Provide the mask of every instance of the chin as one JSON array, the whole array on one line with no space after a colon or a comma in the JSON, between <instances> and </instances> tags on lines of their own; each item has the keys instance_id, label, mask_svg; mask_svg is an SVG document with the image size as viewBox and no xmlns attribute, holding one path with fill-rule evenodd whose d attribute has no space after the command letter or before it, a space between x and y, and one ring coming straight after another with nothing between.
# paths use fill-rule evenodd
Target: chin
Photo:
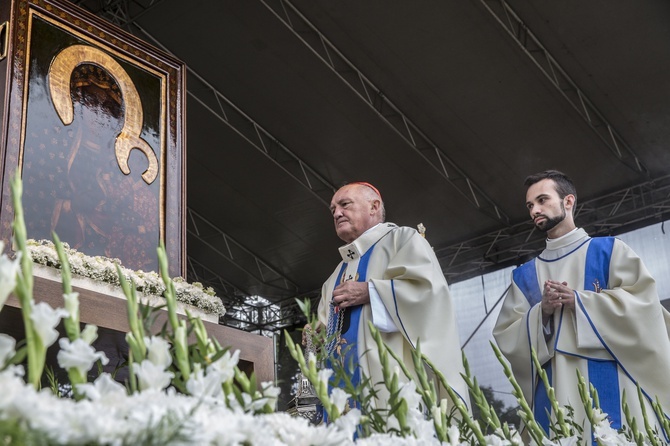
<instances>
[{"instance_id":1,"label":"chin","mask_svg":"<svg viewBox=\"0 0 670 446\"><path fill-rule=\"evenodd\" d=\"M346 243L350 243L354 241L357 237L348 232L338 232L337 234L340 239Z\"/></svg>"}]
</instances>

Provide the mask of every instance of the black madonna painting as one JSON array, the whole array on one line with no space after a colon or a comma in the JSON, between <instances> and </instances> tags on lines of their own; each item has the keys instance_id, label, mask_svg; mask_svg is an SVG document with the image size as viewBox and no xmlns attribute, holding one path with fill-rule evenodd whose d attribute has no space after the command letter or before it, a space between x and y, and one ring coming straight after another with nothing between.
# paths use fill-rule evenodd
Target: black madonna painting
<instances>
[{"instance_id":1,"label":"black madonna painting","mask_svg":"<svg viewBox=\"0 0 670 446\"><path fill-rule=\"evenodd\" d=\"M182 162L180 102L174 81L181 80L181 73L170 72L156 57L150 57L90 25L77 29L82 24L75 15L65 22L62 15L51 17L47 2L43 11L34 5L28 9L26 20L25 63L20 118L10 115L10 121L19 122L17 161L24 184L24 207L29 239L51 239L52 230L72 247L86 254L117 258L128 268L149 271L158 269L156 247L162 242L166 243L174 275L181 275L181 254L183 247L182 220L173 216L182 214ZM7 165L4 176L12 173Z\"/></svg>"}]
</instances>

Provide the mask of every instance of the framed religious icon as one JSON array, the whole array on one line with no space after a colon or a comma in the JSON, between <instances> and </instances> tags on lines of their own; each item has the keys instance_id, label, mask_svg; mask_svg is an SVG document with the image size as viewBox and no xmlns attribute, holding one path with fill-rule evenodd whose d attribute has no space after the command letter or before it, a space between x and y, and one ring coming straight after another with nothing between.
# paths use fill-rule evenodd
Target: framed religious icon
<instances>
[{"instance_id":1,"label":"framed religious icon","mask_svg":"<svg viewBox=\"0 0 670 446\"><path fill-rule=\"evenodd\" d=\"M48 0L16 0L3 3L1 15L4 59L0 63L0 74L4 79L1 150L3 162L0 213L0 235L6 242L10 241L13 212L9 187L9 178L17 172L23 180L23 202L28 238L51 239L52 231L71 247L87 255L119 259L124 267L136 270L158 271L157 248L162 241L166 247L172 276L185 276L185 117L185 67L181 62L66 1Z\"/></svg>"}]
</instances>

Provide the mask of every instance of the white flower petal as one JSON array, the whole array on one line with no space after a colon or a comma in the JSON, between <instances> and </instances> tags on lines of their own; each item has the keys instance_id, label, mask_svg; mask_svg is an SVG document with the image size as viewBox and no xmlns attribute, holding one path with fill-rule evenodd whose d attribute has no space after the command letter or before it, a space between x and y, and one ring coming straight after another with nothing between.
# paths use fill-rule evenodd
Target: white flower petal
<instances>
[{"instance_id":1,"label":"white flower petal","mask_svg":"<svg viewBox=\"0 0 670 446\"><path fill-rule=\"evenodd\" d=\"M148 351L147 359L156 365L165 369L169 367L172 363L172 357L170 353L170 343L166 340L157 336L152 336L151 338L147 337L143 338L147 347Z\"/></svg>"},{"instance_id":2,"label":"white flower petal","mask_svg":"<svg viewBox=\"0 0 670 446\"><path fill-rule=\"evenodd\" d=\"M61 308L54 309L45 302L40 302L33 306L30 313L30 319L32 320L35 331L45 347L52 345L58 337L58 333L55 328L63 317L68 317L68 312Z\"/></svg>"},{"instance_id":3,"label":"white flower petal","mask_svg":"<svg viewBox=\"0 0 670 446\"><path fill-rule=\"evenodd\" d=\"M0 334L0 370L4 367L6 361L15 354L16 340L12 337L6 334Z\"/></svg>"},{"instance_id":4,"label":"white flower petal","mask_svg":"<svg viewBox=\"0 0 670 446\"><path fill-rule=\"evenodd\" d=\"M6 254L0 255L0 310L9 296L16 286L16 281L17 275L20 269L20 265L21 253L19 252L14 260L9 259ZM4 247L4 242L0 246L0 253Z\"/></svg>"},{"instance_id":5,"label":"white flower petal","mask_svg":"<svg viewBox=\"0 0 670 446\"><path fill-rule=\"evenodd\" d=\"M151 360L145 360L140 364L135 364L133 370L138 379L138 386L140 390L163 390L170 385L171 380L175 375L171 372L167 372L162 366L154 364Z\"/></svg>"},{"instance_id":6,"label":"white flower petal","mask_svg":"<svg viewBox=\"0 0 670 446\"><path fill-rule=\"evenodd\" d=\"M66 338L61 338L59 342L60 350L57 355L57 359L60 366L65 369L76 368L83 376L87 373L99 358L104 366L109 361L104 352L98 352L83 339L76 339L73 343Z\"/></svg>"}]
</instances>

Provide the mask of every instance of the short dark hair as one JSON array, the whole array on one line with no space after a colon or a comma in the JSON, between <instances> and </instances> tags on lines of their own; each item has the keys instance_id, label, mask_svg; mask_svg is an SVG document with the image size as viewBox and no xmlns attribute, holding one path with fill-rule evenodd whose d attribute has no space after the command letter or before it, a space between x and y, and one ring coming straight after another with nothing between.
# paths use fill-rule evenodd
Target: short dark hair
<instances>
[{"instance_id":1,"label":"short dark hair","mask_svg":"<svg viewBox=\"0 0 670 446\"><path fill-rule=\"evenodd\" d=\"M523 183L527 188L540 181L546 179L550 179L554 181L556 191L561 199L570 194L574 195L576 203L577 193L574 184L570 178L565 174L557 170L548 170L528 176Z\"/></svg>"}]
</instances>

